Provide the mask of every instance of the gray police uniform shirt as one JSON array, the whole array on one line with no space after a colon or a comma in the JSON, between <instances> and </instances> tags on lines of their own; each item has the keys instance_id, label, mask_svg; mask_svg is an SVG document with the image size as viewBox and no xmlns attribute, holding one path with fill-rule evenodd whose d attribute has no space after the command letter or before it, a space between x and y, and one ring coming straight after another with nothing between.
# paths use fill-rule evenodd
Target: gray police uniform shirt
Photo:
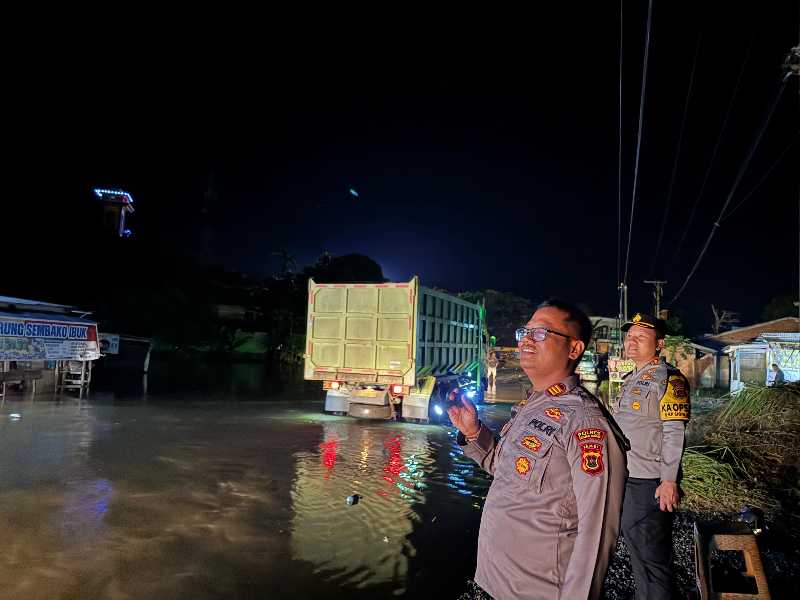
<instances>
[{"instance_id":1,"label":"gray police uniform shirt","mask_svg":"<svg viewBox=\"0 0 800 600\"><path fill-rule=\"evenodd\" d=\"M542 392L536 392L512 409L512 418L501 430L498 440L483 423L475 441L467 442L463 435L458 436L465 454L494 476L482 511L475 582L497 600L524 599L575 599L600 598L605 573L619 533L621 507L627 474L624 451L595 397L578 385L578 377L572 376Z\"/></svg>"},{"instance_id":2,"label":"gray police uniform shirt","mask_svg":"<svg viewBox=\"0 0 800 600\"><path fill-rule=\"evenodd\" d=\"M628 467L631 477L677 482L685 440L685 428L690 416L690 398L688 382L681 372L663 359L656 358L641 369L626 375L621 386L619 401L614 416L630 443L631 449L628 453Z\"/></svg>"}]
</instances>

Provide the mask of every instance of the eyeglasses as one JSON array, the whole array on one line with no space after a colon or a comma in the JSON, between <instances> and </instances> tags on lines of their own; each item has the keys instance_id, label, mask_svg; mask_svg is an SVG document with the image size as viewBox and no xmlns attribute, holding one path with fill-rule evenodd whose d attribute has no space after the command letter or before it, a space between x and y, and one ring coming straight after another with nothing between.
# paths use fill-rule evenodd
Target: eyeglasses
<instances>
[{"instance_id":1,"label":"eyeglasses","mask_svg":"<svg viewBox=\"0 0 800 600\"><path fill-rule=\"evenodd\" d=\"M535 341L540 342L545 340L548 334L555 334L568 339L572 339L572 336L546 328L541 327L531 328L523 327L516 330L515 335L517 343L527 337Z\"/></svg>"}]
</instances>

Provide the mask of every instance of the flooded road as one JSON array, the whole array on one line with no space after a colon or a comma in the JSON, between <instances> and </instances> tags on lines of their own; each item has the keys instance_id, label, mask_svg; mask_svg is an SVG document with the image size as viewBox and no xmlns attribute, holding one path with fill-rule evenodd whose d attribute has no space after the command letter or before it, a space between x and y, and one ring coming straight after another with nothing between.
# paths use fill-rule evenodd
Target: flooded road
<instances>
[{"instance_id":1,"label":"flooded road","mask_svg":"<svg viewBox=\"0 0 800 600\"><path fill-rule=\"evenodd\" d=\"M357 420L323 414L320 392L300 382L276 385L264 393L261 379L241 391L217 373L220 386L201 393L153 383L146 397L98 391L88 400L54 400L47 396L6 401L0 410L0 534L4 551L0 557L0 596L11 598L329 598L456 597L473 574L480 509L490 481L456 446L453 430L436 426ZM483 418L491 424L507 419L508 405L485 408ZM358 493L360 501L350 507L345 498Z\"/></svg>"}]
</instances>

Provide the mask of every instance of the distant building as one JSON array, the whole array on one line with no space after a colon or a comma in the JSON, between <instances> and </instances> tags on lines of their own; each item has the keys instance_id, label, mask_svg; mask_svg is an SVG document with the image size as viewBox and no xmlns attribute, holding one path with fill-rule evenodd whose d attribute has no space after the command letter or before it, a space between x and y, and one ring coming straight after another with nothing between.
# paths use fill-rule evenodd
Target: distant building
<instances>
[{"instance_id":1,"label":"distant building","mask_svg":"<svg viewBox=\"0 0 800 600\"><path fill-rule=\"evenodd\" d=\"M618 321L616 317L590 316L589 318L593 326L592 338L589 349L599 354L608 354L613 348L613 346L621 343L617 326Z\"/></svg>"},{"instance_id":2,"label":"distant building","mask_svg":"<svg viewBox=\"0 0 800 600\"><path fill-rule=\"evenodd\" d=\"M754 340L763 333L800 333L800 318L796 317L785 317L778 319L737 328L717 334L706 336L713 339L730 344L748 342Z\"/></svg>"},{"instance_id":3,"label":"distant building","mask_svg":"<svg viewBox=\"0 0 800 600\"><path fill-rule=\"evenodd\" d=\"M756 339L750 342L734 344L725 347L724 351L730 358L730 392L738 391L748 384L759 385L773 385L775 372L771 367L774 363L783 371L785 382L800 381L800 333L764 333Z\"/></svg>"},{"instance_id":4,"label":"distant building","mask_svg":"<svg viewBox=\"0 0 800 600\"><path fill-rule=\"evenodd\" d=\"M704 388L727 387L729 383L729 357L722 352L725 344L707 338L703 338L695 341L690 340L679 346L668 345L665 355L667 361L679 368L689 381L692 388Z\"/></svg>"},{"instance_id":5,"label":"distant building","mask_svg":"<svg viewBox=\"0 0 800 600\"><path fill-rule=\"evenodd\" d=\"M777 364L783 372L787 382L800 380L800 318L794 317L783 318L730 330L707 338L717 344L724 344L721 351L729 358L730 388L733 393L748 384L763 385L771 385L774 374L771 368L772 363Z\"/></svg>"}]
</instances>

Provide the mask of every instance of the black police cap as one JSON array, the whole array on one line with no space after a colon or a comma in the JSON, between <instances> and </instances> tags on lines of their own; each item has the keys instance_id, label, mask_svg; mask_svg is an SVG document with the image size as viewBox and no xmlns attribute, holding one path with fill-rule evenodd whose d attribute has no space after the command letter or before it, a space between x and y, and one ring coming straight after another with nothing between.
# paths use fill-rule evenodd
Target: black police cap
<instances>
[{"instance_id":1,"label":"black police cap","mask_svg":"<svg viewBox=\"0 0 800 600\"><path fill-rule=\"evenodd\" d=\"M625 333L631 327L635 325L653 329L656 331L658 337L664 337L666 334L666 325L665 321L645 313L637 313L628 321L622 325L621 330Z\"/></svg>"}]
</instances>

